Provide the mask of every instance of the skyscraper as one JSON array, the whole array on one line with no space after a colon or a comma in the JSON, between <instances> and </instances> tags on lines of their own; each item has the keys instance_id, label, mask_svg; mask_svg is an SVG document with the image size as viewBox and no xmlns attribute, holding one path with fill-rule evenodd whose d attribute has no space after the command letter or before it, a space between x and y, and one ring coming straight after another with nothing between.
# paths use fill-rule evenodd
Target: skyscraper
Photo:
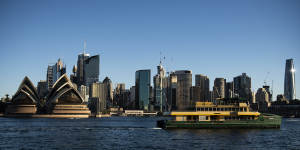
<instances>
[{"instance_id":1,"label":"skyscraper","mask_svg":"<svg viewBox=\"0 0 300 150\"><path fill-rule=\"evenodd\" d=\"M188 70L181 70L179 71L175 71L175 73L173 73L177 76L177 80L176 97L176 106L178 110L184 110L188 109L192 107L191 103L190 92L192 85L192 71Z\"/></svg>"},{"instance_id":2,"label":"skyscraper","mask_svg":"<svg viewBox=\"0 0 300 150\"><path fill-rule=\"evenodd\" d=\"M94 83L90 84L89 91L89 98L90 100L99 99L100 101L101 109L99 110L103 110L107 108L106 106L107 102L106 100L107 96L107 88L104 83L102 83L96 82L98 83Z\"/></svg>"},{"instance_id":3,"label":"skyscraper","mask_svg":"<svg viewBox=\"0 0 300 150\"><path fill-rule=\"evenodd\" d=\"M43 80L42 80L38 82L37 89L38 94L40 98L43 98L47 95L48 91L47 86L47 82Z\"/></svg>"},{"instance_id":4,"label":"skyscraper","mask_svg":"<svg viewBox=\"0 0 300 150\"><path fill-rule=\"evenodd\" d=\"M199 86L200 88L200 101L208 101L210 99L209 86L209 78L206 76L201 74L197 74L196 76L195 74L195 86Z\"/></svg>"},{"instance_id":5,"label":"skyscraper","mask_svg":"<svg viewBox=\"0 0 300 150\"><path fill-rule=\"evenodd\" d=\"M48 90L52 88L53 84L64 74L66 73L66 67L64 66L62 61L60 60L62 59L58 59L58 61L53 65L48 65L47 72L46 83L47 81L47 88Z\"/></svg>"},{"instance_id":6,"label":"skyscraper","mask_svg":"<svg viewBox=\"0 0 300 150\"><path fill-rule=\"evenodd\" d=\"M226 82L225 91L225 98L229 99L234 97L234 89L233 82Z\"/></svg>"},{"instance_id":7,"label":"skyscraper","mask_svg":"<svg viewBox=\"0 0 300 150\"><path fill-rule=\"evenodd\" d=\"M250 77L245 74L247 73L241 73L243 74L234 78L234 94L237 94L240 99L249 101L250 102L252 98L251 83L251 79Z\"/></svg>"},{"instance_id":8,"label":"skyscraper","mask_svg":"<svg viewBox=\"0 0 300 150\"><path fill-rule=\"evenodd\" d=\"M226 80L223 78L217 78L214 80L214 84L213 91L214 99L218 99L217 98L221 99L225 98L225 86Z\"/></svg>"},{"instance_id":9,"label":"skyscraper","mask_svg":"<svg viewBox=\"0 0 300 150\"><path fill-rule=\"evenodd\" d=\"M190 95L191 99L191 105L194 106L197 101L201 101L201 87L199 86L192 86L191 89L190 93L191 97Z\"/></svg>"},{"instance_id":10,"label":"skyscraper","mask_svg":"<svg viewBox=\"0 0 300 150\"><path fill-rule=\"evenodd\" d=\"M106 90L106 98L107 106L108 108L112 106L113 106L113 88L112 81L107 77L106 76L104 80L103 81L104 86L105 84Z\"/></svg>"},{"instance_id":11,"label":"skyscraper","mask_svg":"<svg viewBox=\"0 0 300 150\"><path fill-rule=\"evenodd\" d=\"M293 59L287 59L286 62L285 72L284 89L284 95L286 99L291 100L296 99L295 86L295 71Z\"/></svg>"},{"instance_id":12,"label":"skyscraper","mask_svg":"<svg viewBox=\"0 0 300 150\"><path fill-rule=\"evenodd\" d=\"M177 77L174 73L173 71L168 77L168 81L167 96L167 109L168 111L175 110L176 108L176 97L177 81Z\"/></svg>"},{"instance_id":13,"label":"skyscraper","mask_svg":"<svg viewBox=\"0 0 300 150\"><path fill-rule=\"evenodd\" d=\"M149 87L151 86L150 84L151 70L137 70L135 76L135 90L136 90L135 94L136 98L135 97L136 103L136 108L148 111L149 109L150 93L151 88Z\"/></svg>"},{"instance_id":14,"label":"skyscraper","mask_svg":"<svg viewBox=\"0 0 300 150\"><path fill-rule=\"evenodd\" d=\"M100 60L99 59L99 55L96 55L92 56L88 58L84 61L84 84L87 86L91 84L91 83L98 82L99 80L99 64Z\"/></svg>"},{"instance_id":15,"label":"skyscraper","mask_svg":"<svg viewBox=\"0 0 300 150\"><path fill-rule=\"evenodd\" d=\"M84 71L84 61L89 58L90 55L88 54L82 53L84 54L80 54L78 55L77 66L77 70L76 74L77 82L78 86L83 85L85 85L84 74L85 74Z\"/></svg>"},{"instance_id":16,"label":"skyscraper","mask_svg":"<svg viewBox=\"0 0 300 150\"><path fill-rule=\"evenodd\" d=\"M77 66L77 70L76 74L77 82L78 85L84 85L88 86L92 83L100 81L99 80L99 64L100 60L99 55L91 56L91 58L89 54L84 53L78 55Z\"/></svg>"},{"instance_id":17,"label":"skyscraper","mask_svg":"<svg viewBox=\"0 0 300 150\"><path fill-rule=\"evenodd\" d=\"M166 110L166 104L167 94L166 96L167 88L167 78L165 76L165 71L161 63L157 66L157 74L153 77L154 89L154 101L156 106L160 108L159 109L161 112Z\"/></svg>"}]
</instances>

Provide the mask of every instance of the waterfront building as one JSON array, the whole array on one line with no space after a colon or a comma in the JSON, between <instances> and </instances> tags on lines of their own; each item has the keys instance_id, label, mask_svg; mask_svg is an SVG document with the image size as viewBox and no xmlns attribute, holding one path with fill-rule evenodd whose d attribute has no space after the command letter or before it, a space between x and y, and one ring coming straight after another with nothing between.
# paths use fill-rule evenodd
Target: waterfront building
<instances>
[{"instance_id":1,"label":"waterfront building","mask_svg":"<svg viewBox=\"0 0 300 150\"><path fill-rule=\"evenodd\" d=\"M285 103L288 104L289 102L289 100L285 98L286 97L282 94L278 94L280 95L277 95L277 97L276 101L279 102Z\"/></svg>"},{"instance_id":2,"label":"waterfront building","mask_svg":"<svg viewBox=\"0 0 300 150\"><path fill-rule=\"evenodd\" d=\"M234 98L234 89L233 82L226 82L225 91L225 98L228 99Z\"/></svg>"},{"instance_id":3,"label":"waterfront building","mask_svg":"<svg viewBox=\"0 0 300 150\"><path fill-rule=\"evenodd\" d=\"M119 98L121 93L124 91L125 91L125 83L117 83L116 85L116 89L115 87L113 95L114 99L113 97L114 101L113 104L114 106L118 106L118 100L119 102L118 98Z\"/></svg>"},{"instance_id":4,"label":"waterfront building","mask_svg":"<svg viewBox=\"0 0 300 150\"><path fill-rule=\"evenodd\" d=\"M125 90L125 83L118 83L116 86L114 93L115 94L120 94L121 92Z\"/></svg>"},{"instance_id":5,"label":"waterfront building","mask_svg":"<svg viewBox=\"0 0 300 150\"><path fill-rule=\"evenodd\" d=\"M293 59L287 59L286 62L285 71L284 88L284 96L289 100L291 100L296 99L295 84L295 72L294 63Z\"/></svg>"},{"instance_id":6,"label":"waterfront building","mask_svg":"<svg viewBox=\"0 0 300 150\"><path fill-rule=\"evenodd\" d=\"M167 94L167 81L168 81L166 77L165 76L165 71L161 63L157 66L157 73L153 78L154 87L153 90L154 105L159 108L159 109L161 112L166 111L167 105L166 106Z\"/></svg>"},{"instance_id":7,"label":"waterfront building","mask_svg":"<svg viewBox=\"0 0 300 150\"><path fill-rule=\"evenodd\" d=\"M167 109L168 111L175 110L176 110L176 97L177 81L177 77L173 71L169 76L168 78L168 82L167 97L167 105L168 105Z\"/></svg>"},{"instance_id":8,"label":"waterfront building","mask_svg":"<svg viewBox=\"0 0 300 150\"><path fill-rule=\"evenodd\" d=\"M113 103L113 88L112 81L107 77L106 76L104 80L103 81L104 86L105 84L106 90L106 98L107 108L108 108L112 107Z\"/></svg>"},{"instance_id":9,"label":"waterfront building","mask_svg":"<svg viewBox=\"0 0 300 150\"><path fill-rule=\"evenodd\" d=\"M38 83L37 87L37 91L40 98L43 98L47 95L48 91L47 86L47 82L44 80L40 80Z\"/></svg>"},{"instance_id":10,"label":"waterfront building","mask_svg":"<svg viewBox=\"0 0 300 150\"><path fill-rule=\"evenodd\" d=\"M300 100L297 99L293 100L289 100L284 97L284 95L278 95L277 97L277 101L272 102L271 107L269 107L269 113L271 113L286 117L300 117Z\"/></svg>"},{"instance_id":11,"label":"waterfront building","mask_svg":"<svg viewBox=\"0 0 300 150\"><path fill-rule=\"evenodd\" d=\"M131 86L130 89L130 101L128 105L128 109L135 109L135 86Z\"/></svg>"},{"instance_id":12,"label":"waterfront building","mask_svg":"<svg viewBox=\"0 0 300 150\"><path fill-rule=\"evenodd\" d=\"M89 105L88 103L89 108L93 114L98 115L102 114L105 109L105 105L103 100L102 100L98 97L90 97L89 100Z\"/></svg>"},{"instance_id":13,"label":"waterfront building","mask_svg":"<svg viewBox=\"0 0 300 150\"><path fill-rule=\"evenodd\" d=\"M176 106L177 110L182 110L191 109L192 107L190 94L190 90L192 86L192 71L188 70L178 70L180 71L176 71L173 73L177 76L177 80L176 97Z\"/></svg>"},{"instance_id":14,"label":"waterfront building","mask_svg":"<svg viewBox=\"0 0 300 150\"><path fill-rule=\"evenodd\" d=\"M107 103L107 86L103 83L95 82L97 83L94 83L90 84L90 88L89 93L90 91L89 97L92 98L99 98L100 100L101 106L101 110L107 109L106 105Z\"/></svg>"},{"instance_id":15,"label":"waterfront building","mask_svg":"<svg viewBox=\"0 0 300 150\"><path fill-rule=\"evenodd\" d=\"M191 103L192 105L197 103L196 102L202 101L201 100L201 87L199 86L192 86L191 89ZM191 106L194 107L195 107L195 106Z\"/></svg>"},{"instance_id":16,"label":"waterfront building","mask_svg":"<svg viewBox=\"0 0 300 150\"><path fill-rule=\"evenodd\" d=\"M120 93L116 95L115 96L116 102L118 107L125 109L131 108L130 107L130 90L122 90L121 93Z\"/></svg>"},{"instance_id":17,"label":"waterfront building","mask_svg":"<svg viewBox=\"0 0 300 150\"><path fill-rule=\"evenodd\" d=\"M141 110L145 110L148 111L149 109L149 104L151 96L150 94L151 90L150 84L151 84L150 80L151 74L151 70L137 70L135 74L135 92L136 98L135 96L136 104L136 108Z\"/></svg>"},{"instance_id":18,"label":"waterfront building","mask_svg":"<svg viewBox=\"0 0 300 150\"><path fill-rule=\"evenodd\" d=\"M88 87L84 85L79 85L81 86L77 86L79 87L77 88L82 97L84 101L84 103L87 103L89 98L89 91Z\"/></svg>"},{"instance_id":19,"label":"waterfront building","mask_svg":"<svg viewBox=\"0 0 300 150\"><path fill-rule=\"evenodd\" d=\"M213 93L214 99L224 99L225 97L225 86L226 80L223 78L216 78L214 81Z\"/></svg>"},{"instance_id":20,"label":"waterfront building","mask_svg":"<svg viewBox=\"0 0 300 150\"><path fill-rule=\"evenodd\" d=\"M250 97L252 97L251 86L251 79L250 77L245 74L247 73L242 73L242 75L235 77L234 78L234 82L233 80L234 86L234 93L240 98L238 99L245 100L246 100L250 102L252 98Z\"/></svg>"},{"instance_id":21,"label":"waterfront building","mask_svg":"<svg viewBox=\"0 0 300 150\"><path fill-rule=\"evenodd\" d=\"M209 78L207 76L200 74L196 74L195 77L195 86L199 86L200 88L200 99L198 100L203 101L209 101L210 97L209 90Z\"/></svg>"},{"instance_id":22,"label":"waterfront building","mask_svg":"<svg viewBox=\"0 0 300 150\"><path fill-rule=\"evenodd\" d=\"M255 98L256 102L258 105L258 111L261 112L266 112L268 111L268 107L270 107L270 103L271 104L269 100L269 95L266 89L264 88L259 88L256 93Z\"/></svg>"}]
</instances>

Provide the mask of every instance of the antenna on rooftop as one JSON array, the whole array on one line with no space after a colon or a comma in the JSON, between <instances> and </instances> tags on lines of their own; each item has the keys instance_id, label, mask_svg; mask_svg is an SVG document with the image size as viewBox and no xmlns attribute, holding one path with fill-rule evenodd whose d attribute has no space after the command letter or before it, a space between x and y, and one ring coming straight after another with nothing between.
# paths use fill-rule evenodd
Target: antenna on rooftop
<instances>
[{"instance_id":1,"label":"antenna on rooftop","mask_svg":"<svg viewBox=\"0 0 300 150\"><path fill-rule=\"evenodd\" d=\"M85 54L86 46L86 40L84 40L84 43L83 54Z\"/></svg>"},{"instance_id":2,"label":"antenna on rooftop","mask_svg":"<svg viewBox=\"0 0 300 150\"><path fill-rule=\"evenodd\" d=\"M267 85L267 80L270 73L271 72L267 72L267 74L264 80L264 85L268 86Z\"/></svg>"}]
</instances>

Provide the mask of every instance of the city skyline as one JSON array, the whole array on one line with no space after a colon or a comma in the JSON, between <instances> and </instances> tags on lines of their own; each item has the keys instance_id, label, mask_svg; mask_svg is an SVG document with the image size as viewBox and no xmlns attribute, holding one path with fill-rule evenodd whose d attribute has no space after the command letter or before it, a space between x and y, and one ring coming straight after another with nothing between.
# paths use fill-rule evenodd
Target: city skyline
<instances>
[{"instance_id":1,"label":"city skyline","mask_svg":"<svg viewBox=\"0 0 300 150\"><path fill-rule=\"evenodd\" d=\"M252 78L252 90L256 90L264 85L265 78L270 86L274 80L274 100L276 95L284 93L284 81L285 59L294 58L296 85L296 99L300 95L297 69L300 65L299 56L300 45L298 45L300 29L296 28L300 25L300 21L295 18L299 12L298 5L292 5L297 1L291 1L282 5L281 1L276 1L267 8L258 4L269 4L265 2L246 2L251 6L245 6L238 2L234 3L240 7L230 11L230 6L226 8L207 2L189 2L180 7L180 3L156 2L159 6L153 4L149 5L135 2L135 6L141 6L135 9L127 3L118 7L120 11L116 9L110 10L103 8L103 5L114 6L113 2L95 2L80 6L80 2L76 1L74 5L66 10L62 9L66 2L54 2L49 4L50 8L57 7L58 11L53 14L49 14L51 9L41 10L46 7L43 3L37 3L40 9L24 12L32 7L28 5L22 6L18 3L2 1L3 11L8 13L1 13L0 18L5 21L0 27L1 33L0 37L1 43L0 48L2 53L0 66L5 72L0 75L1 79L0 96L3 97L6 93L13 95L24 76L28 76L36 87L38 80L46 80L47 65L61 58L67 66L68 77L72 72L72 66L76 64L78 54L83 51L83 41L87 39L87 53L93 55L100 54L100 82L107 76L112 80L113 84L120 83L126 83L126 89L134 85L135 71L143 69L151 69L151 85L153 86L152 78L156 72L156 67L159 63L161 51L166 58L163 62L166 71L185 70L192 70L194 83L196 74L202 74L208 76L210 80L210 91L212 88L214 79L220 77L230 81L244 72ZM90 11L71 14L67 10L77 9L81 7L91 7ZM84 20L78 25L71 26L77 19ZM214 10L221 9L215 12L206 9L201 10L205 5ZM127 9L123 20L117 16ZM260 13L255 13L251 5L255 5ZM69 18L70 15L70 22L64 24L63 19ZM203 13L209 13L213 17L207 18ZM108 13L108 17L101 15L101 12ZM21 8L20 12L16 12L16 8ZM176 11L176 8L182 8L182 11ZM273 9L280 9L276 12L270 11ZM45 27L46 23L50 23L50 27ZM161 10L161 17L156 11ZM147 20L140 19L144 15ZM120 21L125 24L117 25ZM35 14L36 10L42 14ZM105 20L105 23L101 22L101 18ZM98 20L92 18L99 16ZM21 19L26 16L28 20ZM168 18L170 22L163 21ZM167 9L168 5L174 6ZM239 16L238 12L244 14ZM179 18L172 16L176 14ZM41 16L49 19L42 19ZM204 19L198 22L197 19ZM231 17L231 13L236 14Z\"/></svg>"}]
</instances>

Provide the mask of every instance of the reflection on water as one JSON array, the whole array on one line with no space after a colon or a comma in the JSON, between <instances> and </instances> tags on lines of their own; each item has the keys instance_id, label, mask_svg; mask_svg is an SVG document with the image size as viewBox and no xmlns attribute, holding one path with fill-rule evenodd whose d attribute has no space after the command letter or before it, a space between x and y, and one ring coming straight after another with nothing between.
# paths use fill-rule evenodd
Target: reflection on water
<instances>
[{"instance_id":1,"label":"reflection on water","mask_svg":"<svg viewBox=\"0 0 300 150\"><path fill-rule=\"evenodd\" d=\"M112 117L110 118L69 119L57 119L33 118L27 119L5 118L0 118L0 149L272 149L299 149L300 143L300 119L283 119L283 123L281 129L241 129L237 130L227 129L212 129L190 130L186 129L168 130L163 130L156 127L156 120L162 118L151 117L147 118L133 117Z\"/></svg>"}]
</instances>

